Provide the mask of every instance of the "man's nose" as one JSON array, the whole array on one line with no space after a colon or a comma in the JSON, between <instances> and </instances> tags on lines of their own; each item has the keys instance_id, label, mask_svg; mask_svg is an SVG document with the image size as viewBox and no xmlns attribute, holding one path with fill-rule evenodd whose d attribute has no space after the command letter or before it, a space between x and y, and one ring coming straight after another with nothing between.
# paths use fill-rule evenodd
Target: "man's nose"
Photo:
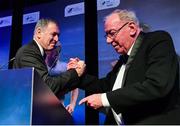
<instances>
[{"instance_id":1,"label":"man's nose","mask_svg":"<svg viewBox=\"0 0 180 126\"><path fill-rule=\"evenodd\" d=\"M58 41L59 40L59 36L57 34L54 38L55 41Z\"/></svg>"},{"instance_id":2,"label":"man's nose","mask_svg":"<svg viewBox=\"0 0 180 126\"><path fill-rule=\"evenodd\" d=\"M106 40L108 44L111 44L113 40L111 38L107 37Z\"/></svg>"}]
</instances>

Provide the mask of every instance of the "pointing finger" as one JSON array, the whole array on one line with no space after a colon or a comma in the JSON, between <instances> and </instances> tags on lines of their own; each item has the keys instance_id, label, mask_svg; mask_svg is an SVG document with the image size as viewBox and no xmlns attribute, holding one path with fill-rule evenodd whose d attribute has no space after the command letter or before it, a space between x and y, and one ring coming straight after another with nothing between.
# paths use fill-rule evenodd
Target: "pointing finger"
<instances>
[{"instance_id":1,"label":"pointing finger","mask_svg":"<svg viewBox=\"0 0 180 126\"><path fill-rule=\"evenodd\" d=\"M84 99L80 100L79 105L83 104L83 103L87 102L87 98L82 98Z\"/></svg>"}]
</instances>

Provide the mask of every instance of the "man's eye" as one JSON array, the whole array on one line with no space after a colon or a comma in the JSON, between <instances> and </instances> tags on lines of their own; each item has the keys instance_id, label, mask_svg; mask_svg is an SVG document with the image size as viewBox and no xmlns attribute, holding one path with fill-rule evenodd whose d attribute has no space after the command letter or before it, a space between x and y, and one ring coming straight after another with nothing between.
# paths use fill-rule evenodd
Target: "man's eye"
<instances>
[{"instance_id":1,"label":"man's eye","mask_svg":"<svg viewBox=\"0 0 180 126\"><path fill-rule=\"evenodd\" d=\"M55 33L50 34L53 36L57 36L55 35L59 36L59 34Z\"/></svg>"},{"instance_id":2,"label":"man's eye","mask_svg":"<svg viewBox=\"0 0 180 126\"><path fill-rule=\"evenodd\" d=\"M116 33L114 32L109 32L108 34L112 36Z\"/></svg>"},{"instance_id":3,"label":"man's eye","mask_svg":"<svg viewBox=\"0 0 180 126\"><path fill-rule=\"evenodd\" d=\"M56 34L54 33L51 35L56 36Z\"/></svg>"}]
</instances>

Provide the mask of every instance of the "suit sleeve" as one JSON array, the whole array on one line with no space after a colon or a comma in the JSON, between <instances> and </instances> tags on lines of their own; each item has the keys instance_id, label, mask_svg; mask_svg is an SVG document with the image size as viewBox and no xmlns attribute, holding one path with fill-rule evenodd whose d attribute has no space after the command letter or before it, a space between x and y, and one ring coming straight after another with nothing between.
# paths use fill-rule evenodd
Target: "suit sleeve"
<instances>
[{"instance_id":1,"label":"suit sleeve","mask_svg":"<svg viewBox=\"0 0 180 126\"><path fill-rule=\"evenodd\" d=\"M99 79L97 77L90 75L87 74L82 77L80 83L79 82L78 87L84 90L90 94L99 93L104 93L110 91L113 84L112 81L111 81L114 76L113 77L113 73L112 71L108 73L106 77Z\"/></svg>"},{"instance_id":2,"label":"suit sleeve","mask_svg":"<svg viewBox=\"0 0 180 126\"><path fill-rule=\"evenodd\" d=\"M34 67L40 76L46 84L50 87L53 92L57 95L60 91L67 90L66 88L70 87L70 84L75 82L79 80L77 73L74 69L69 70L60 74L56 76L50 76L48 73L48 71L44 61L41 55L37 53L32 49L27 49L29 50L24 50L22 54L21 52L21 55L17 55L16 60L17 60L15 65L19 68L28 67ZM18 57L19 56L21 57Z\"/></svg>"}]
</instances>

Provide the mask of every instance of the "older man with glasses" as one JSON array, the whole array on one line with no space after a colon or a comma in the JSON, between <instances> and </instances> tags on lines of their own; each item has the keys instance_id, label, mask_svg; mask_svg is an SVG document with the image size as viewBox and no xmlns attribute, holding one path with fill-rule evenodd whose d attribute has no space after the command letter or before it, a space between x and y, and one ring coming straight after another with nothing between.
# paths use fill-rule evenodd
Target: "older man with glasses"
<instances>
[{"instance_id":1,"label":"older man with glasses","mask_svg":"<svg viewBox=\"0 0 180 126\"><path fill-rule=\"evenodd\" d=\"M93 94L86 97L81 100L79 104L85 103L89 106L95 109L104 108L109 108L106 119L105 124L119 124L117 125L128 124L180 124L179 117L175 111L178 103L177 103L179 87L178 63L176 53L174 48L172 39L168 33L164 31L157 31L146 33L142 32L139 23L138 19L133 11L125 10L116 10L106 17L104 25L105 28L107 44L111 44L114 48L116 52L120 55L120 58L116 65L114 66L112 71L108 73L106 77L99 79L90 75L83 75L81 79L81 83L76 86L81 88Z\"/></svg>"}]
</instances>

